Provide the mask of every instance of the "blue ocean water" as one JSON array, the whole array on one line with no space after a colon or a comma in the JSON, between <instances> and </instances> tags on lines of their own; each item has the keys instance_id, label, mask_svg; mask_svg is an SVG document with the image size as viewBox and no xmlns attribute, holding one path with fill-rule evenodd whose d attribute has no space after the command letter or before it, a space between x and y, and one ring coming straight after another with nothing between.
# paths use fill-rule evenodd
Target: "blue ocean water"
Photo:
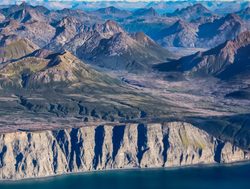
<instances>
[{"instance_id":1,"label":"blue ocean water","mask_svg":"<svg viewBox=\"0 0 250 189\"><path fill-rule=\"evenodd\" d=\"M54 177L43 179L28 180L8 183L4 182L0 183L0 189L159 189L208 189L250 189L250 164L236 164L238 165L216 166L209 166L193 167L174 169L139 169L133 170L111 171L94 172L81 174L67 175Z\"/></svg>"}]
</instances>

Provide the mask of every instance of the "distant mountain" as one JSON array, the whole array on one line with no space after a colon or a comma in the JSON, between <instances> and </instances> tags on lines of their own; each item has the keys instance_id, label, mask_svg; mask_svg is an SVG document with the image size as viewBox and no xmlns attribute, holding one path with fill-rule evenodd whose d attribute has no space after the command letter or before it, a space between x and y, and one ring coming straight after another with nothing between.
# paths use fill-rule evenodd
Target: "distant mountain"
<instances>
[{"instance_id":1,"label":"distant mountain","mask_svg":"<svg viewBox=\"0 0 250 189\"><path fill-rule=\"evenodd\" d=\"M199 52L193 55L188 56L172 62L163 64L156 66L159 70L164 71L178 71L187 72L191 74L200 75L212 75L218 77L222 79L231 79L238 76L245 76L249 77L250 71L250 31L241 33L235 40L230 40L212 49L205 52Z\"/></svg>"},{"instance_id":2,"label":"distant mountain","mask_svg":"<svg viewBox=\"0 0 250 189\"><path fill-rule=\"evenodd\" d=\"M247 29L245 24L240 17L234 14L229 14L224 17L217 19L210 23L206 23L202 25L199 26L199 30L198 35L199 41L196 46L202 46L213 47L228 40L233 39L240 33L246 31Z\"/></svg>"},{"instance_id":3,"label":"distant mountain","mask_svg":"<svg viewBox=\"0 0 250 189\"><path fill-rule=\"evenodd\" d=\"M96 17L88 14L82 10L75 10L67 8L63 8L65 9L62 9L54 11L50 11L49 15L47 16L49 17L52 24L53 24L58 22L66 17L71 17L79 21L79 22L83 22L87 25L88 23L89 25L99 21L100 20Z\"/></svg>"},{"instance_id":4,"label":"distant mountain","mask_svg":"<svg viewBox=\"0 0 250 189\"><path fill-rule=\"evenodd\" d=\"M49 20L49 18L45 16L45 15L49 13L50 11L44 7L40 6L32 6L28 4L24 3L20 4L22 5L14 5L7 8L2 9L0 12L6 16L6 17L11 18L17 20L21 22L38 21L42 21L44 22Z\"/></svg>"},{"instance_id":5,"label":"distant mountain","mask_svg":"<svg viewBox=\"0 0 250 189\"><path fill-rule=\"evenodd\" d=\"M211 3L213 4L211 8L213 9L213 11L218 13L219 14L223 15L240 11L243 9L247 9L245 8L250 7L250 2L248 1L228 1L224 3L222 2L215 2Z\"/></svg>"},{"instance_id":6,"label":"distant mountain","mask_svg":"<svg viewBox=\"0 0 250 189\"><path fill-rule=\"evenodd\" d=\"M168 46L185 47L194 47L196 46L197 34L198 29L196 26L196 25L185 22L181 20L179 20L171 26L160 31L156 39L158 42L164 46Z\"/></svg>"},{"instance_id":7,"label":"distant mountain","mask_svg":"<svg viewBox=\"0 0 250 189\"><path fill-rule=\"evenodd\" d=\"M45 8L41 6L31 6L24 3L19 6L15 5L5 8L2 12L7 15L7 19L0 25L1 34L7 35L14 34L19 36L23 38L26 38L32 41L39 46L42 47L49 45L50 42L53 49L58 48L53 46L55 45L55 41L62 43L63 45L72 37L77 33L80 26L83 21L85 25L92 25L91 22L92 17L83 12L84 11L76 10L64 9L56 11L50 11ZM94 21L98 22L98 18Z\"/></svg>"},{"instance_id":8,"label":"distant mountain","mask_svg":"<svg viewBox=\"0 0 250 189\"><path fill-rule=\"evenodd\" d=\"M11 18L19 21L24 23L24 22L41 21L46 21L46 19L43 15L36 11L33 10L35 9L28 10L30 9L22 9L24 10L19 10L9 15L9 18Z\"/></svg>"},{"instance_id":9,"label":"distant mountain","mask_svg":"<svg viewBox=\"0 0 250 189\"><path fill-rule=\"evenodd\" d=\"M207 17L200 17L196 19L190 21L190 23L194 24L198 26L202 25L203 24L215 22L213 21L222 17L221 16L215 15Z\"/></svg>"},{"instance_id":10,"label":"distant mountain","mask_svg":"<svg viewBox=\"0 0 250 189\"><path fill-rule=\"evenodd\" d=\"M228 40L234 39L238 34L247 30L247 27L240 17L234 14L230 14L220 18L213 17L209 17L213 19L203 20L191 22L187 22L180 20L175 23L171 26L163 29L159 32L156 38L157 42L164 46L187 47L210 48L212 48Z\"/></svg>"},{"instance_id":11,"label":"distant mountain","mask_svg":"<svg viewBox=\"0 0 250 189\"><path fill-rule=\"evenodd\" d=\"M51 11L43 6L33 6L27 3L24 2L19 5L14 5L8 6L0 10L0 12L6 16L10 16L12 14L21 10L25 10L28 11L32 10L36 12L39 12L41 14L47 14Z\"/></svg>"},{"instance_id":12,"label":"distant mountain","mask_svg":"<svg viewBox=\"0 0 250 189\"><path fill-rule=\"evenodd\" d=\"M132 14L130 13L132 12L130 12L126 10L122 10L117 8L113 6L108 6L110 7L102 8L101 8L97 10L92 12L94 14L101 16L113 17L122 18L127 17Z\"/></svg>"},{"instance_id":13,"label":"distant mountain","mask_svg":"<svg viewBox=\"0 0 250 189\"><path fill-rule=\"evenodd\" d=\"M237 12L236 14L239 16L244 20L250 20L250 7L247 7L247 8Z\"/></svg>"},{"instance_id":14,"label":"distant mountain","mask_svg":"<svg viewBox=\"0 0 250 189\"><path fill-rule=\"evenodd\" d=\"M24 3L20 5L13 5L7 8L2 9L0 12L5 15L6 19L5 20L0 26L1 34L6 36L11 35L16 35L22 38L26 38L33 42L39 46L41 47L43 46L50 41L53 36L55 31L53 27L50 25L49 18L47 15L49 11L45 8L40 6L34 7Z\"/></svg>"},{"instance_id":15,"label":"distant mountain","mask_svg":"<svg viewBox=\"0 0 250 189\"><path fill-rule=\"evenodd\" d=\"M158 16L158 14L156 10L154 8L150 7L151 8L144 8L138 9L133 12L133 16L138 16L143 17L147 16L146 17L154 16Z\"/></svg>"},{"instance_id":16,"label":"distant mountain","mask_svg":"<svg viewBox=\"0 0 250 189\"><path fill-rule=\"evenodd\" d=\"M190 20L188 21L194 20L201 17L208 17L213 16L213 13L201 4L199 2L198 4L192 5L182 9L178 9L172 13L168 13L164 15L166 16L173 17L178 17L184 20Z\"/></svg>"}]
</instances>

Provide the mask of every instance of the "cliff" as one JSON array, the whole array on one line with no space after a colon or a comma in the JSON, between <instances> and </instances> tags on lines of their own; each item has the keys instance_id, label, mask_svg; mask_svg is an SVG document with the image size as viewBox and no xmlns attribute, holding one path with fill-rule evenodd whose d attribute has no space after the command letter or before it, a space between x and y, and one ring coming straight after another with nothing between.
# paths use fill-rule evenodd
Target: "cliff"
<instances>
[{"instance_id":1,"label":"cliff","mask_svg":"<svg viewBox=\"0 0 250 189\"><path fill-rule=\"evenodd\" d=\"M131 168L160 167L165 167L182 166L198 164L223 163L227 163L249 159L248 153L229 143L221 141L211 136L207 133L187 123L177 122L160 124L129 124L116 126L106 125L87 127L65 129L63 130L31 132L20 132L0 134L0 179L19 179L50 176L74 172L80 172L96 170Z\"/></svg>"}]
</instances>

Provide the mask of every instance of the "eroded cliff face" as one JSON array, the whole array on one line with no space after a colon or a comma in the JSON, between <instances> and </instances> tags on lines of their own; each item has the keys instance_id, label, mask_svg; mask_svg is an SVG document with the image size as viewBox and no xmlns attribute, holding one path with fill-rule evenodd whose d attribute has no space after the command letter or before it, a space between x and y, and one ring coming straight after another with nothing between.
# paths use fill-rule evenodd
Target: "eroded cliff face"
<instances>
[{"instance_id":1,"label":"eroded cliff face","mask_svg":"<svg viewBox=\"0 0 250 189\"><path fill-rule=\"evenodd\" d=\"M117 126L104 125L93 127L86 127L52 131L28 132L18 132L14 133L0 134L0 179L18 179L50 176L73 172L79 172L95 170L146 167L168 167L212 163L227 163L249 159L248 153L227 142L220 141L195 127L187 123L175 122L162 124L129 124Z\"/></svg>"}]
</instances>

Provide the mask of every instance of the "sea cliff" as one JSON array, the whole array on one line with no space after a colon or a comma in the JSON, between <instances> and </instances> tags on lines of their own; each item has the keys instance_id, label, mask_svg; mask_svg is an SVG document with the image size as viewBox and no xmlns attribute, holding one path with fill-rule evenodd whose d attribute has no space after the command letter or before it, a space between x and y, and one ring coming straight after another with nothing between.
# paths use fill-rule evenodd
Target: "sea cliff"
<instances>
[{"instance_id":1,"label":"sea cliff","mask_svg":"<svg viewBox=\"0 0 250 189\"><path fill-rule=\"evenodd\" d=\"M199 164L226 163L249 160L249 153L226 141L221 141L204 131L199 129L188 123L180 122L169 122L171 123L153 124L123 124L114 126L110 125L104 125L56 130L34 131L32 132L24 131L0 134L0 179L4 180L7 179L11 180L52 176L61 174L100 170L138 168L155 167L153 168L183 166Z\"/></svg>"}]
</instances>

